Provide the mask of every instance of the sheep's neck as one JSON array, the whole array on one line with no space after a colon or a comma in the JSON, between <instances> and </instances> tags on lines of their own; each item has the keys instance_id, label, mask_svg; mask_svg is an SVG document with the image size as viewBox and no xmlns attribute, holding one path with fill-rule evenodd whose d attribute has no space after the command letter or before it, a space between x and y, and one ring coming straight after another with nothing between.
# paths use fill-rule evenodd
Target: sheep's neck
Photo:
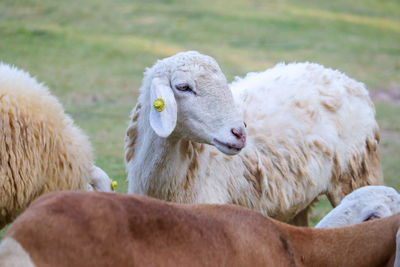
<instances>
[{"instance_id":1,"label":"sheep's neck","mask_svg":"<svg viewBox=\"0 0 400 267\"><path fill-rule=\"evenodd\" d=\"M138 179L139 187L143 190L129 190L133 193L140 193L167 200L174 200L181 197L176 196L176 193L187 194L186 190L189 185L188 176L196 166L196 157L199 153L197 147L201 149L203 145L180 139L174 138L161 138L152 133L147 133L147 137L152 136L143 143L138 151L134 161L136 179ZM145 168L140 166L148 166Z\"/></svg>"}]
</instances>

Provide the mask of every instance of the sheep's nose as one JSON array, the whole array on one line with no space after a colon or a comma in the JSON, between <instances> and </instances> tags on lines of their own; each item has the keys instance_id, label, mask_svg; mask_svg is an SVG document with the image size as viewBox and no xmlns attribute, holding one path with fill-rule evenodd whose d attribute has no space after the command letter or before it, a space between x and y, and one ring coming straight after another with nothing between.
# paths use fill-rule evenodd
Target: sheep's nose
<instances>
[{"instance_id":1,"label":"sheep's nose","mask_svg":"<svg viewBox=\"0 0 400 267\"><path fill-rule=\"evenodd\" d=\"M244 146L244 144L246 140L246 134L245 130L241 127L237 129L233 128L232 127L231 132Z\"/></svg>"}]
</instances>

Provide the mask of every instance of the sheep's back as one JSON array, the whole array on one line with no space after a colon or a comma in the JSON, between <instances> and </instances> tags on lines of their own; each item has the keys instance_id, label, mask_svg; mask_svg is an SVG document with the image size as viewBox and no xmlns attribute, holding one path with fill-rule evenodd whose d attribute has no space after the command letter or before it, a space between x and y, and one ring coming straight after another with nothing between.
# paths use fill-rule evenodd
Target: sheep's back
<instances>
[{"instance_id":1,"label":"sheep's back","mask_svg":"<svg viewBox=\"0 0 400 267\"><path fill-rule=\"evenodd\" d=\"M378 144L379 136L374 106L363 84L348 77L341 72L325 68L321 65L309 63L294 63L289 65L279 64L271 69L258 73L250 73L243 79L238 78L230 85L237 104L243 112L248 134L247 148L240 154L249 172L247 176L258 186L261 198L264 192L269 192L265 197L274 204L268 214L272 216L280 212L295 207L294 203L303 201L303 205L292 212L295 214L312 202L314 198L322 192L331 192L329 196L334 203L339 203L344 196L360 186L371 184L381 184L383 179L380 165ZM275 215L279 219L285 219Z\"/></svg>"}]
</instances>

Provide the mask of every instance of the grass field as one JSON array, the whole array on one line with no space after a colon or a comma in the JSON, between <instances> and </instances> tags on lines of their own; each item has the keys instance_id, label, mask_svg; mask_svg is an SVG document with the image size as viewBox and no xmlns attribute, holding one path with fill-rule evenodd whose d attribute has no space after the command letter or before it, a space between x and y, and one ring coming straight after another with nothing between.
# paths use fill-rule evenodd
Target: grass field
<instances>
[{"instance_id":1,"label":"grass field","mask_svg":"<svg viewBox=\"0 0 400 267\"><path fill-rule=\"evenodd\" d=\"M396 0L341 0L333 1L303 0L278 0L272 1L250 0L157 1L107 0L65 1L41 0L1 0L0 5L0 60L15 65L28 71L49 86L54 94L59 97L67 111L89 135L96 150L96 163L119 182L118 192L126 192L125 169L123 161L123 141L129 113L135 104L144 69L154 63L156 59L165 57L184 50L198 50L216 58L229 80L236 75L243 75L250 71L263 70L281 61L313 61L344 71L350 76L364 82L372 92L396 92L400 91L400 2ZM377 116L382 132L381 152L386 184L400 190L400 106L395 104L393 95L388 101L393 103L376 102ZM330 208L328 201L322 201L314 207L312 222L317 222Z\"/></svg>"}]
</instances>

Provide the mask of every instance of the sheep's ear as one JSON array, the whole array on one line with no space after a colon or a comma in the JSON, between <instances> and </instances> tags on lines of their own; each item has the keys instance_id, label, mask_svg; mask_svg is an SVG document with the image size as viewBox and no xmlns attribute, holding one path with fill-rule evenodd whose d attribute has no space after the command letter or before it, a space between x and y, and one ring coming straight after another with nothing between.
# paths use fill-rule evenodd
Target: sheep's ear
<instances>
[{"instance_id":1,"label":"sheep's ear","mask_svg":"<svg viewBox=\"0 0 400 267\"><path fill-rule=\"evenodd\" d=\"M150 124L153 129L156 133L158 135L165 138L169 136L175 128L177 119L177 107L174 95L169 82L166 78L154 78L151 83L150 96L151 105L150 118Z\"/></svg>"}]
</instances>

